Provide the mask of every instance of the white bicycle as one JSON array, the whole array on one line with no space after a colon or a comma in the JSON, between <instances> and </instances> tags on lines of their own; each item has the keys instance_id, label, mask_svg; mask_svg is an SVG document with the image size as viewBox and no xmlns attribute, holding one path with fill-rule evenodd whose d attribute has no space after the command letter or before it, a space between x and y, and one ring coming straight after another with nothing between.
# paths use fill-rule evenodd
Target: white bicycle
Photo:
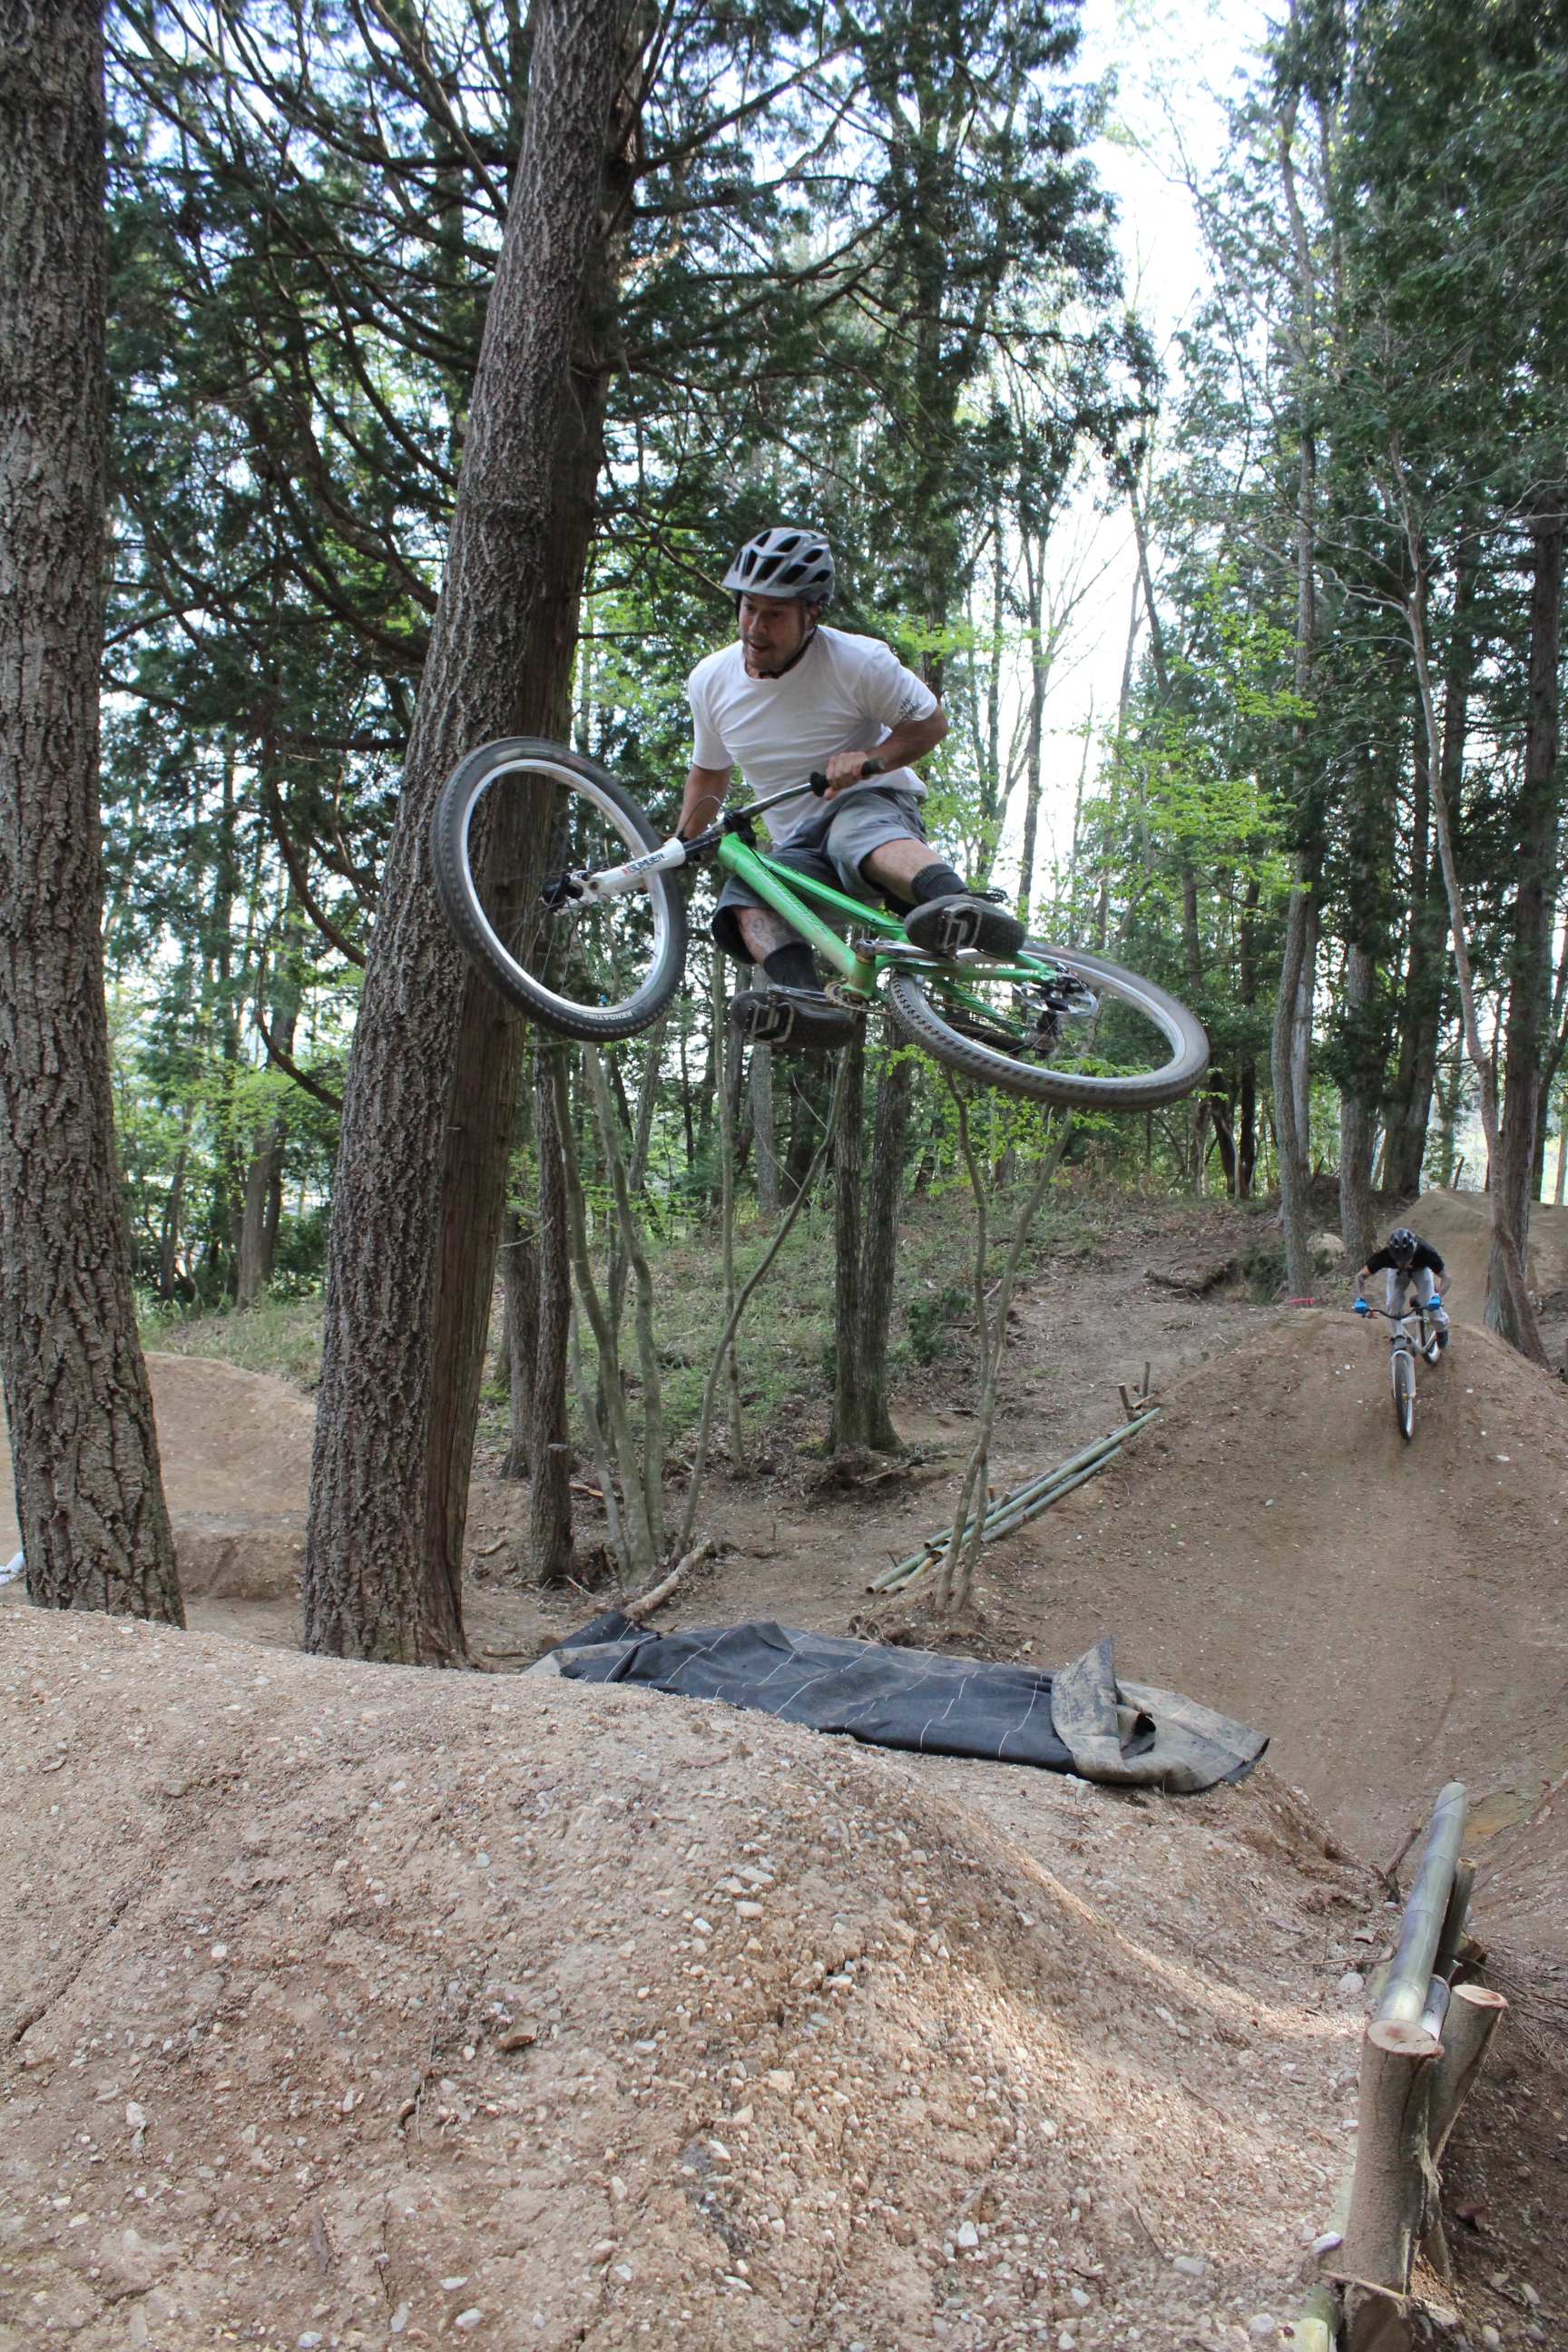
<instances>
[{"instance_id":1,"label":"white bicycle","mask_svg":"<svg viewBox=\"0 0 1568 2352\"><path fill-rule=\"evenodd\" d=\"M1417 1354L1435 1366L1443 1347L1442 1327L1434 1321L1429 1328L1425 1307L1410 1304L1397 1316L1363 1299L1357 1302L1353 1311L1363 1315L1379 1317L1392 1325L1390 1366L1392 1389L1396 1420L1403 1438L1408 1443L1414 1435L1415 1396L1415 1361Z\"/></svg>"}]
</instances>

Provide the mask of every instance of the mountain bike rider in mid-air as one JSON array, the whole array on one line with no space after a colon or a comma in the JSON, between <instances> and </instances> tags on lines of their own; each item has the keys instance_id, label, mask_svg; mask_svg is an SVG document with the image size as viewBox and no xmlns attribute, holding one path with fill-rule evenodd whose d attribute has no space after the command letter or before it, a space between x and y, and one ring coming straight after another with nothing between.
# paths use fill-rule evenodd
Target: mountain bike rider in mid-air
<instances>
[{"instance_id":1,"label":"mountain bike rider in mid-air","mask_svg":"<svg viewBox=\"0 0 1568 2352\"><path fill-rule=\"evenodd\" d=\"M1416 1305L1435 1326L1439 1349L1447 1347L1449 1334L1448 1317L1440 1301L1452 1281L1438 1253L1410 1229L1399 1226L1391 1231L1384 1246L1373 1252L1356 1277L1355 1311L1364 1312L1363 1286L1373 1274L1386 1272L1385 1311L1392 1318L1405 1313L1407 1292L1414 1290Z\"/></svg>"},{"instance_id":2,"label":"mountain bike rider in mid-air","mask_svg":"<svg viewBox=\"0 0 1568 2352\"><path fill-rule=\"evenodd\" d=\"M940 744L949 725L936 697L879 640L826 627L821 622L836 580L832 553L821 535L790 526L759 531L738 551L721 585L735 597L739 640L699 662L688 679L695 742L678 830L687 839L712 824L737 767L757 798L803 782L811 770L826 771L827 793L765 813L773 858L849 895L910 909L905 930L912 945L945 956L967 947L1006 957L1024 946L1026 926L998 906L974 896L926 840L918 803L924 791L909 766ZM796 1048L843 1046L855 1035L856 1015L826 995L809 945L733 875L725 881L711 929L716 944L731 958L761 964L770 985L732 998L730 1016L746 1037ZM861 780L870 754L877 763L876 781Z\"/></svg>"}]
</instances>

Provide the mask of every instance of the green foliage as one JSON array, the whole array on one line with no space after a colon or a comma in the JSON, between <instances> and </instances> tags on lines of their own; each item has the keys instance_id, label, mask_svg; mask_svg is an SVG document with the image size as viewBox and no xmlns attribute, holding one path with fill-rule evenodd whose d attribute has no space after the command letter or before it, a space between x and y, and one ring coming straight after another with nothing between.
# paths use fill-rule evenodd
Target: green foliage
<instances>
[{"instance_id":1,"label":"green foliage","mask_svg":"<svg viewBox=\"0 0 1568 2352\"><path fill-rule=\"evenodd\" d=\"M917 1362L926 1366L938 1360L946 1353L946 1332L949 1326L963 1316L972 1302L961 1288L949 1285L939 1291L916 1293L905 1301L904 1318L911 1351Z\"/></svg>"}]
</instances>

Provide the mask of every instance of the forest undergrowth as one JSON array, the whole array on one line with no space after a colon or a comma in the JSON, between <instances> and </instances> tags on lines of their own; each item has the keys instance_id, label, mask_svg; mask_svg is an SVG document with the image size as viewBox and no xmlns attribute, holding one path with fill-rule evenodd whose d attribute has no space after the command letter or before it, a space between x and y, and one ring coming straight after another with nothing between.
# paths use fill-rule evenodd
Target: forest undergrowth
<instances>
[{"instance_id":1,"label":"forest undergrowth","mask_svg":"<svg viewBox=\"0 0 1568 2352\"><path fill-rule=\"evenodd\" d=\"M1276 1202L1266 1198L1240 1203L1161 1187L1146 1191L1064 1183L1036 1219L1023 1265L1026 1278L1047 1261L1069 1267L1145 1241L1153 1260L1213 1228L1212 1247L1235 1260L1228 1280L1257 1304L1268 1304L1284 1292L1284 1264ZM834 1238L831 1198L805 1210L742 1325L739 1339L742 1407L749 1432L766 1430L779 1417L826 1405L832 1389ZM963 1382L974 1373L973 1295L974 1208L965 1187L952 1182L913 1196L901 1208L889 1375L895 1387L924 1366L949 1365ZM684 1451L699 1417L704 1377L724 1320L717 1223L686 1223L661 1241L649 1233L664 1409L673 1460ZM313 1393L320 1373L322 1301L320 1295L264 1296L253 1307L191 1313L144 1301L141 1336L149 1349L221 1360ZM480 1449L504 1444L510 1399L498 1285L479 1429ZM1026 1185L1002 1183L993 1194L987 1280L995 1280ZM736 1280L744 1282L769 1246L777 1221L760 1217L744 1202L736 1235ZM1048 1388L1060 1368L1044 1360L1022 1367L1025 1387ZM574 1446L586 1447L576 1399L571 1404ZM638 1376L627 1368L623 1378L635 1393Z\"/></svg>"}]
</instances>

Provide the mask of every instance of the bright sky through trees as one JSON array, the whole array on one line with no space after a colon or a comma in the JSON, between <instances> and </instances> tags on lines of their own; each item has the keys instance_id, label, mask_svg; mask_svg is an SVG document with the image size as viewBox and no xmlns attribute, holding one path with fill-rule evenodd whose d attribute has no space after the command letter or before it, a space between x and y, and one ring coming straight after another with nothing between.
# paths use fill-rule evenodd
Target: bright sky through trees
<instances>
[{"instance_id":1,"label":"bright sky through trees","mask_svg":"<svg viewBox=\"0 0 1568 2352\"><path fill-rule=\"evenodd\" d=\"M1089 149L1096 170L1117 199L1117 236L1129 299L1149 324L1167 373L1167 397L1176 392L1179 360L1173 339L1194 310L1205 282L1205 258L1195 212L1183 178L1184 168L1201 182L1217 166L1226 136L1225 98L1266 38L1270 12L1248 0L1210 0L1210 5L1160 8L1116 0L1086 0L1078 70L1085 84L1115 76L1109 130ZM1047 709L1048 781L1041 814L1047 829L1047 856L1068 852L1086 724L1100 727L1113 717L1120 694L1136 560L1131 529L1124 509L1099 514L1104 480L1089 484L1055 551L1058 563L1078 565L1095 583L1084 598L1070 647L1056 674Z\"/></svg>"}]
</instances>

